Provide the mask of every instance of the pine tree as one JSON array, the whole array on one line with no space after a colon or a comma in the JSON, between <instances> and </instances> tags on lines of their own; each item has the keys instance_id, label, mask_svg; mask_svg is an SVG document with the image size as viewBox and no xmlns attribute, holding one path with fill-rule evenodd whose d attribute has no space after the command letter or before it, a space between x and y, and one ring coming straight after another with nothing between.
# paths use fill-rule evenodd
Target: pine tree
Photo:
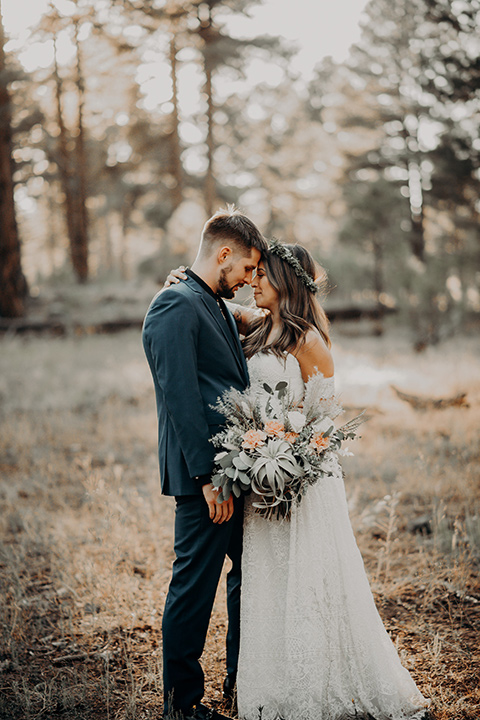
<instances>
[{"instance_id":1,"label":"pine tree","mask_svg":"<svg viewBox=\"0 0 480 720\"><path fill-rule=\"evenodd\" d=\"M74 42L76 53L76 65L75 82L78 96L77 105L77 125L75 131L75 160L74 191L76 214L76 220L74 240L72 247L72 261L75 272L79 281L84 282L88 279L89 271L88 262L89 240L88 230L87 187L88 162L85 144L84 110L85 104L85 80L83 70L82 51L79 36L80 17L73 18L74 32Z\"/></svg>"},{"instance_id":2,"label":"pine tree","mask_svg":"<svg viewBox=\"0 0 480 720\"><path fill-rule=\"evenodd\" d=\"M84 106L85 102L85 79L83 74L81 48L78 38L79 28L86 15L80 14L73 17L64 16L52 5L50 11L43 16L38 32L38 36L51 38L54 46L54 62L51 76L55 86L55 119L58 130L57 151L50 152L50 156L58 165L59 177L64 199L64 213L68 236L72 266L77 280L81 283L86 282L89 274L88 259L88 249L89 241L88 234L87 187L88 161L85 146ZM64 77L60 70L57 58L57 40L59 33L73 30L71 39L75 50L75 67L73 72ZM75 88L77 113L75 121L68 124L65 117L65 109L66 85L70 85L68 95L72 98L71 86Z\"/></svg>"},{"instance_id":3,"label":"pine tree","mask_svg":"<svg viewBox=\"0 0 480 720\"><path fill-rule=\"evenodd\" d=\"M149 155L156 166L157 179L161 193L156 204L157 216L153 207L151 218L156 225L163 226L168 218L183 201L188 180L182 162L181 155L184 148L180 139L179 126L181 122L178 95L178 52L184 47L188 34L187 21L197 3L168 0L162 8L151 2L143 2L111 0L112 8L121 9L122 22L127 24L133 22L142 27L144 33L137 44L110 37L113 44L117 44L118 50L135 54L138 62L141 51L141 44L146 38L157 39L159 47L165 46L165 62L169 64L172 87L172 112L155 119L155 125L160 125L162 133L158 134L158 128L152 128L152 120L146 122L142 113L136 112L139 118L133 121L131 130L132 142L139 144L149 136L151 140Z\"/></svg>"},{"instance_id":4,"label":"pine tree","mask_svg":"<svg viewBox=\"0 0 480 720\"><path fill-rule=\"evenodd\" d=\"M219 12L235 14L247 12L250 7L258 2L258 0L208 0L196 4L197 22L193 27L192 32L200 41L199 47L202 57L205 80L204 91L206 98L206 126L207 168L204 186L205 209L210 216L214 210L219 188L218 173L215 163L215 155L218 144L216 139L215 112L219 107L215 95L215 76L223 68L228 67L240 71L248 56L249 51L254 48L262 50L271 56L278 58L284 56L286 51L278 38L270 37L257 37L250 39L238 39L227 33L217 19Z\"/></svg>"},{"instance_id":5,"label":"pine tree","mask_svg":"<svg viewBox=\"0 0 480 720\"><path fill-rule=\"evenodd\" d=\"M412 254L411 273L406 283L417 347L438 341L447 329L452 327L452 300L446 287L458 261L445 249L450 245L443 229L452 223L456 235L466 237L464 223L460 218L469 215L473 221L478 193L478 150L474 150L479 126L472 120L479 107L478 82L478 58L479 40L473 29L476 9L464 2L450 4L443 0L400 0L393 4L385 0L372 0L367 7L367 17L362 40L354 50L349 66L360 88L358 94L361 99L350 111L343 125L368 133L371 143L367 150L351 160L349 180L375 185L379 181L388 182L400 201L408 196L410 207L409 223L401 223ZM373 223L378 212L371 206ZM461 122L452 121L456 114Z\"/></svg>"},{"instance_id":6,"label":"pine tree","mask_svg":"<svg viewBox=\"0 0 480 720\"><path fill-rule=\"evenodd\" d=\"M9 82L9 73L7 68L4 48L5 40L0 3L0 316L9 317L21 317L25 311L25 301L27 293L27 284L22 271L20 242L17 227L14 198L11 123L11 104L8 86Z\"/></svg>"}]
</instances>

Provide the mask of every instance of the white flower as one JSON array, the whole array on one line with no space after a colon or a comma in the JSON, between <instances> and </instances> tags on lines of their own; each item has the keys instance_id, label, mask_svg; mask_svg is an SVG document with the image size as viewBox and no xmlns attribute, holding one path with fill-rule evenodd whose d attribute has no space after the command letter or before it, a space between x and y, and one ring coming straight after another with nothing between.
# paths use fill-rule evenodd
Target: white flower
<instances>
[{"instance_id":1,"label":"white flower","mask_svg":"<svg viewBox=\"0 0 480 720\"><path fill-rule=\"evenodd\" d=\"M273 413L273 416L276 418L280 417L282 412L282 406L280 402L277 398L271 396L270 401L270 406Z\"/></svg>"},{"instance_id":2,"label":"white flower","mask_svg":"<svg viewBox=\"0 0 480 720\"><path fill-rule=\"evenodd\" d=\"M263 422L266 422L267 420L274 419L282 418L282 406L278 399L272 396L269 396L265 404L261 409L261 414Z\"/></svg>"},{"instance_id":3,"label":"white flower","mask_svg":"<svg viewBox=\"0 0 480 720\"><path fill-rule=\"evenodd\" d=\"M348 447L344 448L340 448L336 451L338 455L346 457L349 456L354 456L354 453L350 451L349 451Z\"/></svg>"},{"instance_id":4,"label":"white flower","mask_svg":"<svg viewBox=\"0 0 480 720\"><path fill-rule=\"evenodd\" d=\"M328 430L334 426L333 422L330 417L326 417L322 419L315 422L312 427L315 432L325 433Z\"/></svg>"},{"instance_id":5,"label":"white flower","mask_svg":"<svg viewBox=\"0 0 480 720\"><path fill-rule=\"evenodd\" d=\"M334 474L338 467L338 462L335 457L332 453L326 453L322 462L321 467L322 471L328 474Z\"/></svg>"},{"instance_id":6,"label":"white flower","mask_svg":"<svg viewBox=\"0 0 480 720\"><path fill-rule=\"evenodd\" d=\"M301 412L297 411L291 411L287 413L289 422L293 431L294 432L299 433L303 428L306 422L306 417Z\"/></svg>"}]
</instances>

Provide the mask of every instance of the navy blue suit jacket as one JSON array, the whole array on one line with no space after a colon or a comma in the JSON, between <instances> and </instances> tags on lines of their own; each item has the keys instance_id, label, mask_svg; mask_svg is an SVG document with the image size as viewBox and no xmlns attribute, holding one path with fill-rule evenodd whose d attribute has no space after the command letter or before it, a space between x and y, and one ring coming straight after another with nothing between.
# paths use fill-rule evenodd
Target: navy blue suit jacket
<instances>
[{"instance_id":1,"label":"navy blue suit jacket","mask_svg":"<svg viewBox=\"0 0 480 720\"><path fill-rule=\"evenodd\" d=\"M211 408L223 392L231 387L242 390L248 386L248 370L233 317L230 312L226 321L215 299L193 279L188 279L159 292L153 300L147 312L143 329L143 344L154 382L157 406L158 426L158 451L162 493L175 496L201 494L201 485L194 477L211 473L214 455L217 451L209 441L225 421L223 416Z\"/></svg>"}]
</instances>

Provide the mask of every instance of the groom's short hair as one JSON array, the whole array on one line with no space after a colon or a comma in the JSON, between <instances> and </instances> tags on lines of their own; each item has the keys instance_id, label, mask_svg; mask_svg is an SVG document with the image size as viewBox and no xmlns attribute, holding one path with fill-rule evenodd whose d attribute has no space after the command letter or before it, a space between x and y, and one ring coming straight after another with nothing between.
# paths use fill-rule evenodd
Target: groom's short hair
<instances>
[{"instance_id":1,"label":"groom's short hair","mask_svg":"<svg viewBox=\"0 0 480 720\"><path fill-rule=\"evenodd\" d=\"M230 242L237 246L238 250L250 252L252 248L256 248L263 254L268 248L268 243L254 223L246 216L238 210L233 207L226 207L228 208L219 210L205 223L201 237L201 244L206 253L210 253L214 246L222 242Z\"/></svg>"}]
</instances>

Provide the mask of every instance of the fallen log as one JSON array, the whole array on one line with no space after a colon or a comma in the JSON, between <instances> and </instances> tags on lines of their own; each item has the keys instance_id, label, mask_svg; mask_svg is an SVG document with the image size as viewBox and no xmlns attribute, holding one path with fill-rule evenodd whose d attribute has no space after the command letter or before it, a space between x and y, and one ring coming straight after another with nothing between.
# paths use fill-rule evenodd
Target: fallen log
<instances>
[{"instance_id":1,"label":"fallen log","mask_svg":"<svg viewBox=\"0 0 480 720\"><path fill-rule=\"evenodd\" d=\"M27 334L49 334L54 336L106 334L114 333L129 329L136 329L140 331L143 323L143 315L138 317L118 317L91 323L87 320L83 322L77 319L73 319L59 315L54 317L40 318L19 318L11 319L0 317L0 336L4 335ZM330 322L341 321L356 321L366 319L376 320L380 315L379 306L366 303L362 305L347 305L327 307L326 312ZM391 308L386 308L384 312L396 312Z\"/></svg>"},{"instance_id":2,"label":"fallen log","mask_svg":"<svg viewBox=\"0 0 480 720\"><path fill-rule=\"evenodd\" d=\"M11 335L27 333L48 333L57 336L62 336L67 334L67 328L64 322L57 320L52 320L15 318L13 319L0 318L0 334L7 334Z\"/></svg>"},{"instance_id":3,"label":"fallen log","mask_svg":"<svg viewBox=\"0 0 480 720\"><path fill-rule=\"evenodd\" d=\"M77 321L65 321L57 319L53 320L49 319L43 320L36 319L28 320L17 319L11 320L0 318L0 335L10 334L9 335L33 333L34 334L49 334L55 336L65 336L71 334L80 335L103 334L108 334L130 329L142 330L143 317L139 318L121 318L95 323L81 323Z\"/></svg>"},{"instance_id":4,"label":"fallen log","mask_svg":"<svg viewBox=\"0 0 480 720\"><path fill-rule=\"evenodd\" d=\"M364 319L377 320L382 318L386 315L396 313L398 308L387 306L382 304L365 302L360 304L340 304L338 305L326 303L324 309L328 318L331 322L340 321L354 321Z\"/></svg>"},{"instance_id":5,"label":"fallen log","mask_svg":"<svg viewBox=\"0 0 480 720\"><path fill-rule=\"evenodd\" d=\"M434 409L444 409L450 407L456 407L469 408L470 406L466 399L466 393L460 393L454 396L446 398L433 398L418 396L406 393L391 385L391 387L400 399L408 403L416 410L422 411Z\"/></svg>"}]
</instances>

